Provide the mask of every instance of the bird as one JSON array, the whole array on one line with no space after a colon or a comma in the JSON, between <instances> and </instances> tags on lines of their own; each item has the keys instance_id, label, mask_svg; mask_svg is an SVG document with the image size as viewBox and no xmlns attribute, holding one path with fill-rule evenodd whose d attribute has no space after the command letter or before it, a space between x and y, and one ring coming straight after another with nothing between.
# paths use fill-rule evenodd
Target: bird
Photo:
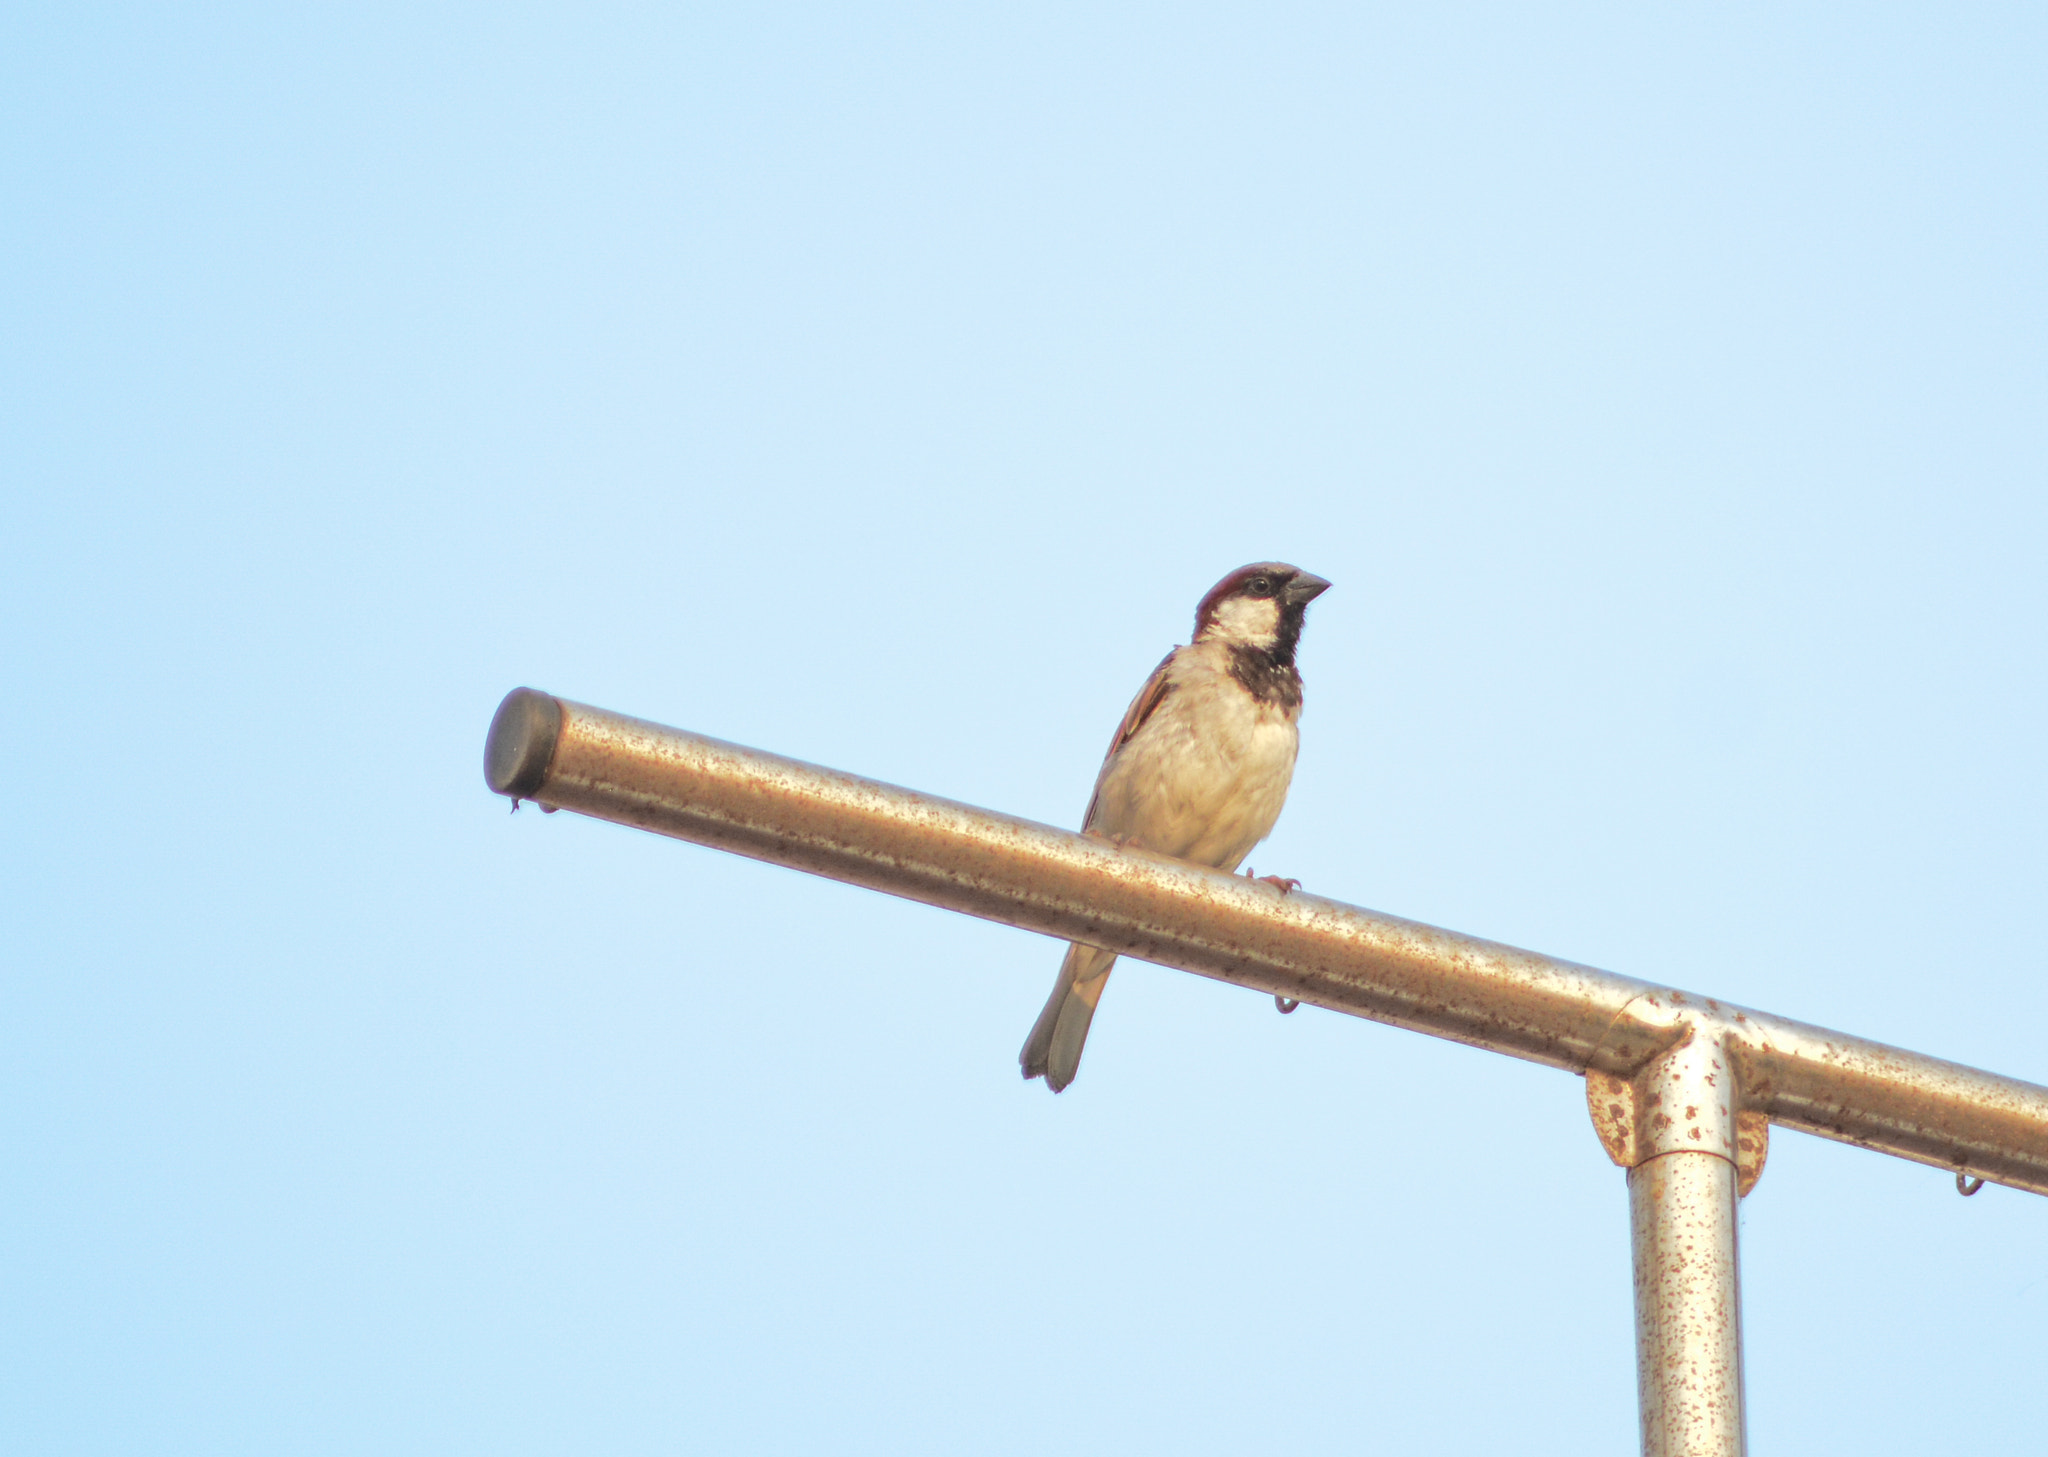
<instances>
[{"instance_id":1,"label":"bird","mask_svg":"<svg viewBox=\"0 0 2048 1457\"><path fill-rule=\"evenodd\" d=\"M1198 604L1191 641L1170 651L1130 703L1104 759L1083 819L1083 834L1232 872L1275 825L1284 804L1296 761L1303 690L1295 659L1308 604L1329 588L1331 582L1287 563L1257 562L1232 571L1207 592ZM1116 958L1115 953L1075 942L1067 950L1054 987L1019 1055L1022 1074L1060 1092L1074 1081L1091 1021ZM1267 876L1284 894L1298 883Z\"/></svg>"}]
</instances>

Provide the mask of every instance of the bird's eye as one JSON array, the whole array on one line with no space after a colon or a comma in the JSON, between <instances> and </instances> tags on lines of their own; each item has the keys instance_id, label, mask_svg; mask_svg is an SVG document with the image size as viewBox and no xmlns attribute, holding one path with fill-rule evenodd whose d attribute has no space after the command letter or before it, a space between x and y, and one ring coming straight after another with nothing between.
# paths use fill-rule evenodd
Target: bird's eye
<instances>
[{"instance_id":1,"label":"bird's eye","mask_svg":"<svg viewBox=\"0 0 2048 1457\"><path fill-rule=\"evenodd\" d=\"M1273 591L1273 585L1271 579L1264 576L1260 576L1253 579L1249 585L1252 594L1258 596L1267 596Z\"/></svg>"}]
</instances>

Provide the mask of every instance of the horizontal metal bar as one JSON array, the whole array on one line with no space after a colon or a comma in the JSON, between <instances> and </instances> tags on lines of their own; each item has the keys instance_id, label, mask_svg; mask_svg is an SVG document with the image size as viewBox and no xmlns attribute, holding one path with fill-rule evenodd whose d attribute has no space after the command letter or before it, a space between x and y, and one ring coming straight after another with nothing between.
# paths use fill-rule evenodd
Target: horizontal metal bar
<instances>
[{"instance_id":1,"label":"horizontal metal bar","mask_svg":"<svg viewBox=\"0 0 2048 1457\"><path fill-rule=\"evenodd\" d=\"M494 791L718 848L1395 1025L1580 1073L1590 1067L1625 1078L1709 1020L1737 1062L1744 1105L1782 1125L2038 1193L2048 1193L2048 1088L1299 892L1286 895L1260 882L520 689L501 704L486 746L486 777Z\"/></svg>"}]
</instances>

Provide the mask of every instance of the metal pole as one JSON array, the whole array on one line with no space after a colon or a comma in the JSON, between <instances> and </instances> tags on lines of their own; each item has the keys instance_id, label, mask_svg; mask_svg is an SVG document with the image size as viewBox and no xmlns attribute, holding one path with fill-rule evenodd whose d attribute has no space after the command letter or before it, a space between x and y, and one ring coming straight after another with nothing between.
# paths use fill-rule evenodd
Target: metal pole
<instances>
[{"instance_id":1,"label":"metal pole","mask_svg":"<svg viewBox=\"0 0 2048 1457\"><path fill-rule=\"evenodd\" d=\"M1629 1171L1629 1185L1637 1331L1638 1394L1643 1457L1739 1457L1746 1449L1733 1168L1708 1154L1673 1152Z\"/></svg>"},{"instance_id":2,"label":"metal pole","mask_svg":"<svg viewBox=\"0 0 2048 1457\"><path fill-rule=\"evenodd\" d=\"M501 704L486 746L486 780L496 792L719 848L1059 937L1582 1074L1597 1131L1620 1164L1626 1098L1616 1095L1648 1062L1705 1023L1732 1049L1752 1163L1762 1165L1764 1120L2032 1192L2048 1194L2048 1088L1298 891L1284 897L1265 884L519 688Z\"/></svg>"},{"instance_id":3,"label":"metal pole","mask_svg":"<svg viewBox=\"0 0 2048 1457\"><path fill-rule=\"evenodd\" d=\"M1739 1174L1737 1119L1728 1049L1716 1038L1696 1034L1652 1063L1634 1080L1637 1159L1628 1174L1636 1314L1639 1408L1644 1457L1740 1457L1746 1450L1736 1209Z\"/></svg>"},{"instance_id":4,"label":"metal pole","mask_svg":"<svg viewBox=\"0 0 2048 1457\"><path fill-rule=\"evenodd\" d=\"M502 703L486 744L486 780L496 792L724 849L1582 1074L1592 1125L1613 1160L1629 1170L1643 1448L1646 1457L1728 1457L1745 1451L1735 1202L1761 1177L1772 1122L2036 1193L2048 1193L2048 1088L1607 972L1215 871L520 689Z\"/></svg>"}]
</instances>

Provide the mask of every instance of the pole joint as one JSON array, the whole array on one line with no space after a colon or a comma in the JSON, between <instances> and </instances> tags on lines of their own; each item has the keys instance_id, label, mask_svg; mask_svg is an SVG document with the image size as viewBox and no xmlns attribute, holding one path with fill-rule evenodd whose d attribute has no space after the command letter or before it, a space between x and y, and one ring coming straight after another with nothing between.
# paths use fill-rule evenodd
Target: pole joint
<instances>
[{"instance_id":1,"label":"pole joint","mask_svg":"<svg viewBox=\"0 0 2048 1457\"><path fill-rule=\"evenodd\" d=\"M1756 1089L1745 1087L1739 1027L1715 1004L1667 992L1640 995L1624 1009L1632 1022L1664 1029L1660 1049L1627 1071L1608 1071L1614 1060L1604 1043L1584 1070L1588 1111L1602 1146L1616 1165L1631 1170L1657 1156L1680 1151L1714 1153L1736 1167L1738 1196L1747 1196L1759 1181L1768 1153L1769 1122Z\"/></svg>"}]
</instances>

